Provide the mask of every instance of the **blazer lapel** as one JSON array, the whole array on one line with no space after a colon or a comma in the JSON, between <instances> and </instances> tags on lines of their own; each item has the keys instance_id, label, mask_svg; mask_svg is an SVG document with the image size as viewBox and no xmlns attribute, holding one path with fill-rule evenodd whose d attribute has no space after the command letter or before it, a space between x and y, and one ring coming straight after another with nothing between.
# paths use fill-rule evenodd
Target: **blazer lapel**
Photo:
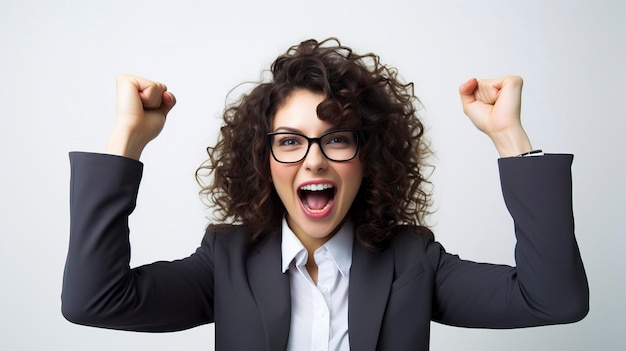
<instances>
[{"instance_id":1,"label":"blazer lapel","mask_svg":"<svg viewBox=\"0 0 626 351\"><path fill-rule=\"evenodd\" d=\"M392 283L394 266L392 250L388 249L381 252L369 251L355 240L354 242L352 264L350 274L348 318L350 342L351 349L360 351L376 349L378 338Z\"/></svg>"},{"instance_id":2,"label":"blazer lapel","mask_svg":"<svg viewBox=\"0 0 626 351\"><path fill-rule=\"evenodd\" d=\"M288 274L283 274L281 270L281 238L280 233L274 233L267 238L265 242L255 246L250 253L247 263L248 277L251 289L262 318L267 339L267 350L286 350L290 325L291 307L290 288Z\"/></svg>"}]
</instances>

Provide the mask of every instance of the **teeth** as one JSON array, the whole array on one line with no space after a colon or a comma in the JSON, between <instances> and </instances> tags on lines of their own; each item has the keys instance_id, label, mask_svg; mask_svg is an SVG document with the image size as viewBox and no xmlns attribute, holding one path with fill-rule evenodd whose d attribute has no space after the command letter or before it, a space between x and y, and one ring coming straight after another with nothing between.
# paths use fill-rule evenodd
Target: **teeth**
<instances>
[{"instance_id":1,"label":"teeth","mask_svg":"<svg viewBox=\"0 0 626 351\"><path fill-rule=\"evenodd\" d=\"M309 184L301 187L300 190L311 191L320 191L329 189L333 188L333 185L329 184Z\"/></svg>"}]
</instances>

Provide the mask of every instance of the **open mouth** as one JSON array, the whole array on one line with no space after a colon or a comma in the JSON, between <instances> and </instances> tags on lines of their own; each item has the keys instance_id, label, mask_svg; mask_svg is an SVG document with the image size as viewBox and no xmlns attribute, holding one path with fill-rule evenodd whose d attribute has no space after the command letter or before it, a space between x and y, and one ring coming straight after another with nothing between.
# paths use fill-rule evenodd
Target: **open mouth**
<instances>
[{"instance_id":1,"label":"open mouth","mask_svg":"<svg viewBox=\"0 0 626 351\"><path fill-rule=\"evenodd\" d=\"M325 183L323 184L308 184L299 188L299 197L304 208L308 211L314 214L325 213L335 200L336 190L332 184Z\"/></svg>"}]
</instances>

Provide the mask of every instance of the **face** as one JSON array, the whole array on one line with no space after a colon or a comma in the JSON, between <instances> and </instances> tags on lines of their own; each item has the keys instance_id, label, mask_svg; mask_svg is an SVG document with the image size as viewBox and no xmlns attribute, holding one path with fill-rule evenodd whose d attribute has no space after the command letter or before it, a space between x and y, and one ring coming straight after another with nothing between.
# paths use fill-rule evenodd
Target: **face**
<instances>
[{"instance_id":1,"label":"face","mask_svg":"<svg viewBox=\"0 0 626 351\"><path fill-rule=\"evenodd\" d=\"M358 156L348 162L336 162L328 160L322 153L317 143L312 143L305 159L297 163L291 164L278 163L270 154L270 168L273 184L287 211L287 221L288 225L309 251L313 251L329 240L344 220L359 189L363 176L363 166ZM297 132L311 138L319 136L333 129L333 125L317 118L316 108L325 99L323 95L306 90L295 90L287 98L275 114L272 127L274 132Z\"/></svg>"}]
</instances>

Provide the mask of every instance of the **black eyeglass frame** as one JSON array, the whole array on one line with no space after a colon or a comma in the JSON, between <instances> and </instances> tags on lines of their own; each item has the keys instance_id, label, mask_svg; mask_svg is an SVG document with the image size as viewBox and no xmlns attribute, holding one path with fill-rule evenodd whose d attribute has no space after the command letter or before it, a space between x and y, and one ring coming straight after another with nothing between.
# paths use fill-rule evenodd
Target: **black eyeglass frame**
<instances>
[{"instance_id":1,"label":"black eyeglass frame","mask_svg":"<svg viewBox=\"0 0 626 351\"><path fill-rule=\"evenodd\" d=\"M312 143L317 143L323 156L327 159L334 162L347 162L353 160L358 154L360 147L360 131L353 129L340 129L329 131L315 138L310 138L300 133L284 131L274 132L267 133L267 140L270 151L275 161L285 164L293 164L298 163L305 159L311 147ZM277 135L295 135L300 136L307 140L308 143L306 151L301 159L294 161L280 161L274 153L272 145L272 138ZM330 158L324 151L324 147L322 145L321 140L328 135L340 132L352 132L355 138L356 148L353 156L344 160L338 160Z\"/></svg>"}]
</instances>

